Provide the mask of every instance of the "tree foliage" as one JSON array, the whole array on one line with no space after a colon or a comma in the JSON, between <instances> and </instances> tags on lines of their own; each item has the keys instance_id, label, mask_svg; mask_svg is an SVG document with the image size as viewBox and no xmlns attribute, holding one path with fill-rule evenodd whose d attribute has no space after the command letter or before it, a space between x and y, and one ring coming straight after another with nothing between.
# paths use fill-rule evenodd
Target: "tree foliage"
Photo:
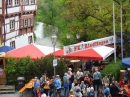
<instances>
[{"instance_id":1,"label":"tree foliage","mask_svg":"<svg viewBox=\"0 0 130 97\"><path fill-rule=\"evenodd\" d=\"M87 41L99 38L105 37L109 35L113 35L113 10L112 5L113 7L113 1L115 5L115 9L116 27L116 32L120 32L120 6L122 2L122 5L123 27L124 37L123 35L124 41L124 45L127 57L128 55L128 43L129 37L128 39L128 34L130 34L130 9L129 11L130 5L129 7L130 1L128 0L95 0L97 1L93 0L43 0L44 2L43 1L44 6L42 6L43 9L38 13L37 17L41 16L43 22L49 24L54 25L58 27L62 33L61 34L61 42L65 45L72 43L73 40L76 40L75 42L82 41ZM66 39L66 34L69 33L71 34L71 39L69 40ZM75 33L80 33L80 39L78 40L77 41L75 35L77 34ZM43 2L40 0L39 0L39 2Z\"/></svg>"},{"instance_id":2,"label":"tree foliage","mask_svg":"<svg viewBox=\"0 0 130 97\"><path fill-rule=\"evenodd\" d=\"M124 68L121 63L121 60L117 59L116 65L114 61L108 63L110 64L106 65L106 67L101 71L102 77L102 79L105 75L109 76L110 74L114 74L113 75L116 81L118 81L120 76L120 70L124 70Z\"/></svg>"},{"instance_id":3,"label":"tree foliage","mask_svg":"<svg viewBox=\"0 0 130 97\"><path fill-rule=\"evenodd\" d=\"M25 77L25 78L27 82L32 78L36 77L34 76L40 77L42 77L40 76L44 73L48 73L47 74L48 77L52 77L54 75L53 58L54 58L52 54L51 56L49 56L33 61L35 60L30 59L30 57L25 57L18 59L10 57L7 58L6 63L7 65L6 70L6 74L7 78L9 78L10 79L8 83L9 84L16 83L17 79L16 81L17 77L21 76ZM66 67L65 63L63 59L58 59L58 65L56 67L56 74L58 74L62 76L64 75L64 72L66 72Z\"/></svg>"},{"instance_id":4,"label":"tree foliage","mask_svg":"<svg viewBox=\"0 0 130 97\"><path fill-rule=\"evenodd\" d=\"M48 25L58 26L57 27L61 30L62 29L63 31L66 26L66 25L65 21L66 23L65 19L61 16L61 14L63 10L63 0L38 0L38 12L36 16L36 21L39 21L44 23Z\"/></svg>"}]
</instances>

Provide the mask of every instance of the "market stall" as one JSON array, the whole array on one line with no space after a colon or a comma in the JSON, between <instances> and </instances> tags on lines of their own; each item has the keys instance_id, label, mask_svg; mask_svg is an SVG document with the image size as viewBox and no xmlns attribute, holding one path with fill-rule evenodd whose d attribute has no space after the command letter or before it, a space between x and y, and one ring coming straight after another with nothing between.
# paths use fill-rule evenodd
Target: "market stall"
<instances>
[{"instance_id":1,"label":"market stall","mask_svg":"<svg viewBox=\"0 0 130 97\"><path fill-rule=\"evenodd\" d=\"M105 46L101 46L93 48L90 49L77 52L65 55L64 54L63 49L59 50L55 52L55 56L58 57L70 58L75 59L80 59L95 60L104 60L114 52L114 48L109 47Z\"/></svg>"},{"instance_id":2,"label":"market stall","mask_svg":"<svg viewBox=\"0 0 130 97\"><path fill-rule=\"evenodd\" d=\"M53 52L53 47L44 46L36 44L31 44L27 45L23 47L10 51L6 53L8 57L9 56L16 57L16 58L20 58L28 56L30 56L30 58L35 60L36 59L43 57L44 57L49 54ZM55 51L59 50L60 49L56 48Z\"/></svg>"}]
</instances>

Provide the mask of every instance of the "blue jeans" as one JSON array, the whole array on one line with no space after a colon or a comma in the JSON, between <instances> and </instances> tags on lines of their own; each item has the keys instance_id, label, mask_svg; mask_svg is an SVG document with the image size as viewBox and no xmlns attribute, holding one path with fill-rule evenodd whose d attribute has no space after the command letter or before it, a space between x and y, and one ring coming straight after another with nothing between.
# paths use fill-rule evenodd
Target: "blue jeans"
<instances>
[{"instance_id":1,"label":"blue jeans","mask_svg":"<svg viewBox=\"0 0 130 97\"><path fill-rule=\"evenodd\" d=\"M69 93L69 87L65 88L64 89L64 96L67 97L68 97Z\"/></svg>"},{"instance_id":2,"label":"blue jeans","mask_svg":"<svg viewBox=\"0 0 130 97\"><path fill-rule=\"evenodd\" d=\"M37 97L37 95L36 91L33 91L33 97Z\"/></svg>"}]
</instances>

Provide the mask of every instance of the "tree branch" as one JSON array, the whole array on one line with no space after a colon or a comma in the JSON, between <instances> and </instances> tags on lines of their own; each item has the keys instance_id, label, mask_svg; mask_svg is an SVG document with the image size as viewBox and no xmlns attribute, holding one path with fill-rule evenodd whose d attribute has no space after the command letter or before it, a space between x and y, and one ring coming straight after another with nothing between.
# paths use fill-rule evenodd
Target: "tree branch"
<instances>
[{"instance_id":1,"label":"tree branch","mask_svg":"<svg viewBox=\"0 0 130 97\"><path fill-rule=\"evenodd\" d=\"M121 3L117 0L112 0L115 1L119 6L120 4Z\"/></svg>"}]
</instances>

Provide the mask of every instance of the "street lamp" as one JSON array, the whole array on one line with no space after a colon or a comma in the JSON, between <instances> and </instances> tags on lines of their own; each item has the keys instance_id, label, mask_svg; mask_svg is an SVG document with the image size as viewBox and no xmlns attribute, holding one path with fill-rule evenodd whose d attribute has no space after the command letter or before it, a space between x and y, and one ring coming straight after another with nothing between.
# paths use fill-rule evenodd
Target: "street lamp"
<instances>
[{"instance_id":1,"label":"street lamp","mask_svg":"<svg viewBox=\"0 0 130 97\"><path fill-rule=\"evenodd\" d=\"M54 55L54 61L55 59L55 48L57 37L54 33L51 37L52 45L53 45ZM54 78L56 74L55 66L54 67Z\"/></svg>"},{"instance_id":2,"label":"street lamp","mask_svg":"<svg viewBox=\"0 0 130 97\"><path fill-rule=\"evenodd\" d=\"M77 33L76 36L77 40L78 39L80 38L80 34ZM70 34L68 34L66 35L67 39L70 39Z\"/></svg>"}]
</instances>

